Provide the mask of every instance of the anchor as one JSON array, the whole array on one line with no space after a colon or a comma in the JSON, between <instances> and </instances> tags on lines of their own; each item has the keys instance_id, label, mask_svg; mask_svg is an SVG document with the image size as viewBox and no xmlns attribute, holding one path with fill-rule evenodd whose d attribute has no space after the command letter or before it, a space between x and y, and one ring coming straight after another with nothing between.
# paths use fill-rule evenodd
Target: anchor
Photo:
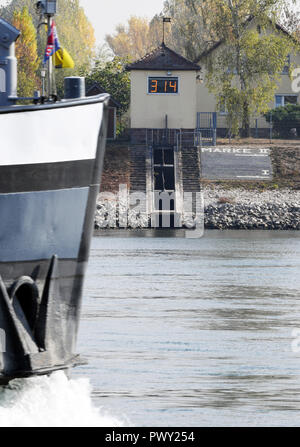
<instances>
[{"instance_id":1,"label":"anchor","mask_svg":"<svg viewBox=\"0 0 300 447\"><path fill-rule=\"evenodd\" d=\"M41 297L35 280L28 276L22 276L7 289L0 275L0 327L5 334L5 352L0 353L0 367L4 374L0 378L0 383L7 382L13 378L20 377L25 377L36 374L44 374L47 369L51 372L66 364L66 349L64 345L63 326L60 309L60 301L58 266L58 259L56 255L52 257L44 285Z\"/></svg>"}]
</instances>

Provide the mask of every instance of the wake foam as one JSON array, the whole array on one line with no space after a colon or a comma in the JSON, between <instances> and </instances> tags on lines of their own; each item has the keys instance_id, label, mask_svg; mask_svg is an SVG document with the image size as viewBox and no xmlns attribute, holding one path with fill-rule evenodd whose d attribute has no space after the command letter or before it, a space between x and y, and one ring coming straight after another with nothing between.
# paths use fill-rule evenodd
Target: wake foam
<instances>
[{"instance_id":1,"label":"wake foam","mask_svg":"<svg viewBox=\"0 0 300 447\"><path fill-rule=\"evenodd\" d=\"M91 398L91 387L88 379L75 379L69 380L63 372L59 371L54 373L50 376L43 376L26 379L17 379L10 382L8 386L0 388L0 427L120 427L125 424L119 420L108 414L101 408L96 408L93 404Z\"/></svg>"}]
</instances>

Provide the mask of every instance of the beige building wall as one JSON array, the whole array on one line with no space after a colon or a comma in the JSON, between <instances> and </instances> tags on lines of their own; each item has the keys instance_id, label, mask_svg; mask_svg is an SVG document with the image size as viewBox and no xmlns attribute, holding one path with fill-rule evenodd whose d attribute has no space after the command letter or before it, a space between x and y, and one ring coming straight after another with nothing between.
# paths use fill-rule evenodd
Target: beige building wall
<instances>
[{"instance_id":1,"label":"beige building wall","mask_svg":"<svg viewBox=\"0 0 300 447\"><path fill-rule=\"evenodd\" d=\"M197 81L197 112L213 112L217 111L216 100L215 96L211 94L205 84L205 69L202 69L201 76L202 82ZM280 81L278 84L278 88L274 95L273 101L269 105L270 109L275 108L275 95L282 95L286 96L293 95L298 95L297 102L300 103L300 93L294 92L292 89L292 80L288 74L282 74ZM258 128L269 128L270 125L266 121L264 117L260 116L252 118L251 127L255 127L255 120L258 119ZM227 127L226 118L226 114L218 112L218 128ZM291 55L291 66L297 68L295 67L300 67L300 55L299 53L295 55ZM214 52L217 53L218 49ZM201 60L200 63L201 66Z\"/></svg>"},{"instance_id":2,"label":"beige building wall","mask_svg":"<svg viewBox=\"0 0 300 447\"><path fill-rule=\"evenodd\" d=\"M210 93L208 89L205 84L205 76L203 72L202 76L202 80L201 82L197 81L197 112L213 112L217 111L216 108L216 99L214 95L215 94Z\"/></svg>"},{"instance_id":3,"label":"beige building wall","mask_svg":"<svg viewBox=\"0 0 300 447\"><path fill-rule=\"evenodd\" d=\"M178 94L148 94L148 77L166 77L166 71L157 71L131 70L131 104L130 108L131 124L131 128L165 128L165 116L168 115L168 127L173 128L194 129L196 126L197 98L196 75L196 71L172 71L171 77L178 77L179 87Z\"/></svg>"},{"instance_id":4,"label":"beige building wall","mask_svg":"<svg viewBox=\"0 0 300 447\"><path fill-rule=\"evenodd\" d=\"M286 95L293 94L291 95L297 94L298 96L298 102L300 102L300 97L299 93L293 91L292 88L292 81L289 75L282 75L281 77L281 81L279 84L276 94L282 94ZM291 63L294 68L300 67L300 55L299 53L295 55L291 55ZM274 100L274 107L275 105L275 98Z\"/></svg>"}]
</instances>

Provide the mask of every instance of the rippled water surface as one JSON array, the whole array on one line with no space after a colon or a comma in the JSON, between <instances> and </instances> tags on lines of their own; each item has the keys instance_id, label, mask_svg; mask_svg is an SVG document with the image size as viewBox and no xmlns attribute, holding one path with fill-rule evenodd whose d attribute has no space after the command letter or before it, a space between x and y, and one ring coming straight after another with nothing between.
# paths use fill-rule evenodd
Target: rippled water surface
<instances>
[{"instance_id":1,"label":"rippled water surface","mask_svg":"<svg viewBox=\"0 0 300 447\"><path fill-rule=\"evenodd\" d=\"M86 377L91 379L93 390L92 397L95 405L103 408L116 418L136 426L294 426L300 425L300 353L292 352L293 330L300 327L300 238L297 232L260 232L232 231L228 232L208 231L202 239L185 239L180 237L165 237L153 238L151 232L142 237L137 233L111 233L93 239L91 256L86 280L78 349L88 359L88 364L73 371L73 378Z\"/></svg>"}]
</instances>

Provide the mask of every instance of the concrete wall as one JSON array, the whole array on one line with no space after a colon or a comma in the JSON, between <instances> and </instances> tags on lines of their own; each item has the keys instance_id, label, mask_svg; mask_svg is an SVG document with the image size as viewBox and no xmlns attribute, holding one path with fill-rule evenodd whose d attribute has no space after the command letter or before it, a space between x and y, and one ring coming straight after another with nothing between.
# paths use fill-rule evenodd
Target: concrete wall
<instances>
[{"instance_id":1,"label":"concrete wall","mask_svg":"<svg viewBox=\"0 0 300 447\"><path fill-rule=\"evenodd\" d=\"M196 88L196 71L172 71L172 77L178 77L179 83L179 90L178 94L148 94L148 77L154 76L165 77L166 71L151 71L133 70L131 73L131 105L130 109L131 115L131 128L165 128L165 116L168 115L168 127L173 129L178 128L196 128L196 103L197 99Z\"/></svg>"}]
</instances>

